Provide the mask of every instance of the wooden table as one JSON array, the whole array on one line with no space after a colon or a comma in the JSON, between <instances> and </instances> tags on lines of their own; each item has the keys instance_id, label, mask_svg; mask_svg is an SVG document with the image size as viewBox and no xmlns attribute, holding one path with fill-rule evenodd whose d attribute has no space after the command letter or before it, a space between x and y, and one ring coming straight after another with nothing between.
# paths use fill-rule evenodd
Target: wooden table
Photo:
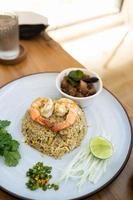
<instances>
[{"instance_id":1,"label":"wooden table","mask_svg":"<svg viewBox=\"0 0 133 200\"><path fill-rule=\"evenodd\" d=\"M27 53L27 58L22 62L16 65L10 66L8 66L0 65L0 86L4 85L5 84L10 81L23 76L26 75L38 72L60 71L68 67L82 67L82 65L73 58L66 52L65 52L59 44L54 41L47 35L44 36L46 37L39 37L33 40L25 41L21 41L22 44L26 47L28 54ZM133 151L128 162L125 168L118 178L110 185L101 191L87 199L92 200L133 200ZM14 200L17 199L13 197L6 193L1 190L0 191L0 200ZM131 120L133 119L133 111L126 105L127 110Z\"/></svg>"}]
</instances>

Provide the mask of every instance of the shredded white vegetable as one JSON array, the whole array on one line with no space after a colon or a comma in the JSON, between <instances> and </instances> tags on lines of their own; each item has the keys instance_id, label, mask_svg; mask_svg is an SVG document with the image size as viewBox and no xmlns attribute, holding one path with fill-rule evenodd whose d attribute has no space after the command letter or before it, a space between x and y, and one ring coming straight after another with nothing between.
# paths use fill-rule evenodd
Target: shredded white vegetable
<instances>
[{"instance_id":1,"label":"shredded white vegetable","mask_svg":"<svg viewBox=\"0 0 133 200\"><path fill-rule=\"evenodd\" d=\"M84 146L74 158L67 167L60 179L60 181L65 180L63 181L67 182L69 178L77 178L78 180L77 187L80 189L82 185L86 183L88 181L94 183L94 184L98 182L98 181L101 177L106 171L108 164L109 159L103 160L94 157L90 151L89 144L88 144Z\"/></svg>"}]
</instances>

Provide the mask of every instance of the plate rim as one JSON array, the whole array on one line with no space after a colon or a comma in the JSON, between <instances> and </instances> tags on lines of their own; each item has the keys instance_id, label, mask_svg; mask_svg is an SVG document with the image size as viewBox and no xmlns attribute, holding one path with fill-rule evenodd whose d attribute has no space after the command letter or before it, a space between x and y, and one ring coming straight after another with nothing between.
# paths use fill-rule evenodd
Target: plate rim
<instances>
[{"instance_id":1,"label":"plate rim","mask_svg":"<svg viewBox=\"0 0 133 200\"><path fill-rule=\"evenodd\" d=\"M129 147L128 152L125 159L123 163L119 169L109 181L108 181L100 187L92 192L89 193L82 196L77 197L70 200L82 200L86 198L90 197L98 192L99 192L108 186L112 183L114 182L124 169L126 165L127 164L131 154L133 143L133 129L132 125L128 112L127 113L126 109L123 104L110 90L105 87L102 87L111 94L119 104L122 108L126 115L129 123L131 136L131 139ZM11 83L23 78L28 77L34 75L44 74L53 73L59 73L59 71L40 71L42 72L37 72L20 76L14 79L9 81L1 86L0 85L0 90ZM10 195L16 198L22 199L25 200L34 200L17 194L5 188L0 185L0 189Z\"/></svg>"}]
</instances>

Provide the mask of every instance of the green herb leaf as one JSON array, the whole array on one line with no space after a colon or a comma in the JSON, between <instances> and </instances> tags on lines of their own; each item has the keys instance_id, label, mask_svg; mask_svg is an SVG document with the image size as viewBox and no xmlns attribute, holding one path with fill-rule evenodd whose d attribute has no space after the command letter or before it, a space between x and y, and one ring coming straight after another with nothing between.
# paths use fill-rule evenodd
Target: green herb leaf
<instances>
[{"instance_id":1,"label":"green herb leaf","mask_svg":"<svg viewBox=\"0 0 133 200\"><path fill-rule=\"evenodd\" d=\"M0 148L4 148L4 146L9 145L11 140L12 140L12 138L10 134L5 130L4 129L0 129Z\"/></svg>"},{"instance_id":2,"label":"green herb leaf","mask_svg":"<svg viewBox=\"0 0 133 200\"><path fill-rule=\"evenodd\" d=\"M4 152L3 148L0 148L0 155L3 156Z\"/></svg>"},{"instance_id":3,"label":"green herb leaf","mask_svg":"<svg viewBox=\"0 0 133 200\"><path fill-rule=\"evenodd\" d=\"M83 78L84 74L81 70L76 70L69 72L68 77L75 81L79 81Z\"/></svg>"},{"instance_id":4,"label":"green herb leaf","mask_svg":"<svg viewBox=\"0 0 133 200\"><path fill-rule=\"evenodd\" d=\"M0 128L4 128L10 125L11 122L7 120L0 120Z\"/></svg>"},{"instance_id":5,"label":"green herb leaf","mask_svg":"<svg viewBox=\"0 0 133 200\"><path fill-rule=\"evenodd\" d=\"M15 151L4 151L4 156L6 165L9 166L16 166L17 165L20 158L21 158L20 154L17 150Z\"/></svg>"},{"instance_id":6,"label":"green herb leaf","mask_svg":"<svg viewBox=\"0 0 133 200\"><path fill-rule=\"evenodd\" d=\"M0 120L0 155L3 156L4 156L5 160L5 164L8 166L16 166L18 163L20 158L21 158L20 154L18 150L19 146L19 142L15 140L13 140L11 134L10 135L6 129L6 127L10 125L10 122L6 120Z\"/></svg>"},{"instance_id":7,"label":"green herb leaf","mask_svg":"<svg viewBox=\"0 0 133 200\"><path fill-rule=\"evenodd\" d=\"M80 83L74 80L69 77L68 79L69 83L73 86L76 86Z\"/></svg>"},{"instance_id":8,"label":"green herb leaf","mask_svg":"<svg viewBox=\"0 0 133 200\"><path fill-rule=\"evenodd\" d=\"M13 140L11 142L11 151L16 151L19 147L20 144L17 142L19 141Z\"/></svg>"}]
</instances>

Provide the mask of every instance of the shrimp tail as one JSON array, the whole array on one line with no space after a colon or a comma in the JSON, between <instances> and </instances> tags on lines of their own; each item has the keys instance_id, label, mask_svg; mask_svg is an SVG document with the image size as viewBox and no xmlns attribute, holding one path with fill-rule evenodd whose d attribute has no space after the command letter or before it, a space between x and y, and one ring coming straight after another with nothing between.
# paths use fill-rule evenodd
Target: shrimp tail
<instances>
[{"instance_id":1,"label":"shrimp tail","mask_svg":"<svg viewBox=\"0 0 133 200\"><path fill-rule=\"evenodd\" d=\"M37 121L36 120L39 116L40 114L38 110L32 107L29 109L29 113L31 117L33 120L33 121Z\"/></svg>"},{"instance_id":2,"label":"shrimp tail","mask_svg":"<svg viewBox=\"0 0 133 200\"><path fill-rule=\"evenodd\" d=\"M31 107L29 111L30 117L31 115L32 120L38 122L39 124L47 126L49 128L53 127L53 123L52 123L47 119L41 116L40 117L40 112L36 109L32 107Z\"/></svg>"},{"instance_id":3,"label":"shrimp tail","mask_svg":"<svg viewBox=\"0 0 133 200\"><path fill-rule=\"evenodd\" d=\"M35 120L42 125L44 125L51 129L53 127L53 123L48 120L47 119L40 116Z\"/></svg>"},{"instance_id":4,"label":"shrimp tail","mask_svg":"<svg viewBox=\"0 0 133 200\"><path fill-rule=\"evenodd\" d=\"M51 129L52 131L57 132L61 130L69 127L74 124L75 121L77 117L77 113L75 112L69 111L68 115L67 116L65 121L54 124L54 125Z\"/></svg>"}]
</instances>

